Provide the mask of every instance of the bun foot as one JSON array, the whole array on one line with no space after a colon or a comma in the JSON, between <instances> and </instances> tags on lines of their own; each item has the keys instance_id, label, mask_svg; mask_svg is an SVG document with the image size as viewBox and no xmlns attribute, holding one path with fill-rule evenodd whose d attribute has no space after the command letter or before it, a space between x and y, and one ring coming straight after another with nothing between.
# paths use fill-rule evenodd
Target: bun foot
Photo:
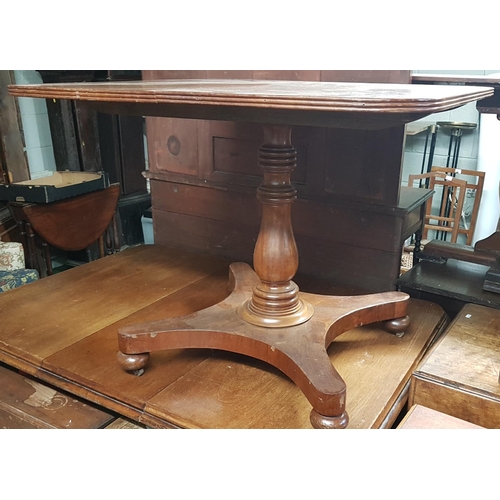
<instances>
[{"instance_id":1,"label":"bun foot","mask_svg":"<svg viewBox=\"0 0 500 500\"><path fill-rule=\"evenodd\" d=\"M118 363L124 370L131 373L136 376L140 376L144 373L144 369L148 362L150 357L149 353L127 355L119 351L117 354Z\"/></svg>"},{"instance_id":2,"label":"bun foot","mask_svg":"<svg viewBox=\"0 0 500 500\"><path fill-rule=\"evenodd\" d=\"M310 421L314 429L344 429L347 427L349 420L348 414L345 412L337 417L325 416L320 414L313 409L310 415Z\"/></svg>"},{"instance_id":3,"label":"bun foot","mask_svg":"<svg viewBox=\"0 0 500 500\"><path fill-rule=\"evenodd\" d=\"M387 332L393 334L399 338L403 337L405 332L410 324L410 318L407 314L405 317L395 319L388 321L384 322L384 327Z\"/></svg>"}]
</instances>

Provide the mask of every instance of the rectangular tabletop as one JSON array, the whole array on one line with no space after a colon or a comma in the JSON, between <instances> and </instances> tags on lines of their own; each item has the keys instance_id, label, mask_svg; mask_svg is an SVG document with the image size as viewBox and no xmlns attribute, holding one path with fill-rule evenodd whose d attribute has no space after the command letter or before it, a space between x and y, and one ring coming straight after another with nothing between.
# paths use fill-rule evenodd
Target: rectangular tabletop
<instances>
[{"instance_id":1,"label":"rectangular tabletop","mask_svg":"<svg viewBox=\"0 0 500 500\"><path fill-rule=\"evenodd\" d=\"M147 81L64 84L9 85L9 93L13 96L79 100L105 112L159 116L299 125L308 125L367 129L376 128L387 128L413 121L433 113L448 110L493 94L493 89L485 87L457 87L414 85L256 80L192 80Z\"/></svg>"},{"instance_id":2,"label":"rectangular tabletop","mask_svg":"<svg viewBox=\"0 0 500 500\"><path fill-rule=\"evenodd\" d=\"M309 417L311 406L299 389L285 376L270 366L246 357L212 350L179 350L154 352L144 376L136 377L123 371L117 363L117 329L123 325L186 314L213 305L227 296L228 262L151 245L127 250L0 295L0 361L21 369L57 387L152 427L221 428L311 428ZM446 318L441 308L429 302L412 300L408 309L413 321L403 339L384 332L377 324L364 326L345 333L335 340L328 352L333 363L347 383L347 409L350 415L349 428L376 428L390 426L405 403L411 374L437 335L442 331Z\"/></svg>"}]
</instances>

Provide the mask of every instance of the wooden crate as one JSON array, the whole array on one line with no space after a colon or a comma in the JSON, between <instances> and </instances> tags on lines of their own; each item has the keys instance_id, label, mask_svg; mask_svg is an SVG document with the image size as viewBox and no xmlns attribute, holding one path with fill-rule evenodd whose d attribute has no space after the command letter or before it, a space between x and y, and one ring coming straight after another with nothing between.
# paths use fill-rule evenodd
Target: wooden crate
<instances>
[{"instance_id":1,"label":"wooden crate","mask_svg":"<svg viewBox=\"0 0 500 500\"><path fill-rule=\"evenodd\" d=\"M441 412L486 428L500 428L500 310L468 303L460 312L440 340L412 376L409 399L409 405L418 404Z\"/></svg>"}]
</instances>

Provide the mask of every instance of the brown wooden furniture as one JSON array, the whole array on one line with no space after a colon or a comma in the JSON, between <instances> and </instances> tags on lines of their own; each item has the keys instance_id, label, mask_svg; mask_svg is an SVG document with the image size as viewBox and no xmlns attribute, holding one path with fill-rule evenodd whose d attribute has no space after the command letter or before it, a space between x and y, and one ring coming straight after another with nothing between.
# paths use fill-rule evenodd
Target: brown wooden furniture
<instances>
[{"instance_id":1,"label":"brown wooden furniture","mask_svg":"<svg viewBox=\"0 0 500 500\"><path fill-rule=\"evenodd\" d=\"M414 225L424 201L405 188L400 192L400 173L405 131L404 125L375 130L354 130L316 126L312 127L296 125L292 131L292 141L297 153L297 164L290 176L297 194L292 213L294 236L300 253L299 272L376 292L392 290L399 271L403 242L412 235L409 225ZM260 209L254 192L263 177L258 165L257 152L263 141L262 125L235 121L201 120L176 118L146 117L149 152L149 171L156 242L252 264L253 250L260 228ZM167 71L142 71L144 80L168 80L174 78L239 78L296 81L306 85L319 82L360 82L406 84L410 82L410 71L322 71L318 70L302 71Z\"/></svg>"},{"instance_id":2,"label":"brown wooden furniture","mask_svg":"<svg viewBox=\"0 0 500 500\"><path fill-rule=\"evenodd\" d=\"M26 260L30 268L38 269L40 273L45 274L37 261L37 254L36 239L40 240L43 251L44 262L48 275L52 275L52 265L49 245L56 248L67 251L73 251L85 249L97 242L100 257L105 256L105 232L114 220L114 216L120 192L120 187L117 183L105 189L99 190L51 203L39 204L9 203L9 207L13 216L17 223L24 238L24 245L27 256Z\"/></svg>"},{"instance_id":3,"label":"brown wooden furniture","mask_svg":"<svg viewBox=\"0 0 500 500\"><path fill-rule=\"evenodd\" d=\"M147 245L128 249L0 295L0 360L58 388L95 403L143 425L161 428L270 428L311 429L310 416L311 405L300 389L285 375L269 364L240 355L217 350L195 349L160 351L152 353L149 368L142 377L131 377L115 362L118 349L117 329L140 322L185 315L213 305L227 297L228 261L153 245ZM387 335L381 324L366 325L352 330L334 340L328 350L329 362L334 364L348 386L347 410L350 416L349 429L390 428L406 404L410 376L431 344L446 326L446 317L439 306L426 302L411 299L407 310L414 320L403 338ZM345 294L354 292L309 278L300 279L301 286L308 292Z\"/></svg>"},{"instance_id":4,"label":"brown wooden furniture","mask_svg":"<svg viewBox=\"0 0 500 500\"><path fill-rule=\"evenodd\" d=\"M435 230L445 232L451 234L451 243L456 243L458 237L465 198L467 185L467 181L449 177L438 172L433 172L424 174L409 175L408 182L408 187L413 187L415 183L425 181L425 186L434 191L441 187L441 204L439 208L439 215L433 214L432 199L429 199L426 204L426 208L424 226L422 232L422 238L427 239L429 230ZM451 207L447 215L447 207Z\"/></svg>"},{"instance_id":5,"label":"brown wooden furniture","mask_svg":"<svg viewBox=\"0 0 500 500\"><path fill-rule=\"evenodd\" d=\"M498 332L500 325L500 314L499 310L468 303L462 310L449 327L443 336L412 376L409 403L422 405L486 428L500 428L500 382L499 378L500 366L500 339Z\"/></svg>"},{"instance_id":6,"label":"brown wooden furniture","mask_svg":"<svg viewBox=\"0 0 500 500\"><path fill-rule=\"evenodd\" d=\"M291 175L296 165L296 152L291 142L292 126L301 125L373 130L397 127L435 112L453 108L492 94L492 90L483 88L462 90L435 87L307 82L239 80L172 80L167 82L146 82L97 84L10 86L11 95L49 98L76 99L104 112L247 122L263 124L263 145L259 151L259 165L265 177L257 191L262 210L262 221L254 252L254 271L246 264L239 263L231 265L229 297L195 314L125 327L119 330L119 362L126 371L142 374L152 352L182 348L204 348L221 349L248 355L276 366L294 381L312 405L311 420L314 427L342 428L348 425L348 416L345 410L346 384L329 360L326 349L334 339L346 331L366 323L388 321L387 329L400 336L410 324L407 314L408 295L395 292L362 297L343 298L301 293L293 280L298 268L298 254L291 223L291 206L297 195L291 183ZM171 146L176 152L178 144L172 139Z\"/></svg>"},{"instance_id":7,"label":"brown wooden furniture","mask_svg":"<svg viewBox=\"0 0 500 500\"><path fill-rule=\"evenodd\" d=\"M405 430L414 429L482 429L482 427L476 425L457 418L420 405L413 405L396 428Z\"/></svg>"},{"instance_id":8,"label":"brown wooden furniture","mask_svg":"<svg viewBox=\"0 0 500 500\"><path fill-rule=\"evenodd\" d=\"M485 180L485 172L474 170L460 169L456 169L437 166L433 166L431 169L432 172L441 172L453 176L457 178L466 180L467 197L470 190L472 192L474 199L471 209L469 225L468 227L459 227L459 233L466 235L465 245L471 246L476 226Z\"/></svg>"}]
</instances>

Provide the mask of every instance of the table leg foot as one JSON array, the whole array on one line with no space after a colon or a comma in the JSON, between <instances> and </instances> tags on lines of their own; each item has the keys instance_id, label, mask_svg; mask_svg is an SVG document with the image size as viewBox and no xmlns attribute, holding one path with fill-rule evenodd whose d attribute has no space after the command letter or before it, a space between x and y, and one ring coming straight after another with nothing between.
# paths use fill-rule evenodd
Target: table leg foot
<instances>
[{"instance_id":1,"label":"table leg foot","mask_svg":"<svg viewBox=\"0 0 500 500\"><path fill-rule=\"evenodd\" d=\"M348 426L349 418L347 412L343 412L340 416L326 416L319 414L316 410L312 409L310 416L310 421L313 428L318 429L344 429Z\"/></svg>"},{"instance_id":2,"label":"table leg foot","mask_svg":"<svg viewBox=\"0 0 500 500\"><path fill-rule=\"evenodd\" d=\"M137 376L141 376L144 372L144 369L149 361L150 355L149 353L135 354L125 354L120 351L117 354L118 363L124 370L133 374Z\"/></svg>"},{"instance_id":3,"label":"table leg foot","mask_svg":"<svg viewBox=\"0 0 500 500\"><path fill-rule=\"evenodd\" d=\"M385 322L384 327L387 332L393 334L399 338L403 337L407 329L410 325L410 318L407 314L406 316L387 321Z\"/></svg>"}]
</instances>

